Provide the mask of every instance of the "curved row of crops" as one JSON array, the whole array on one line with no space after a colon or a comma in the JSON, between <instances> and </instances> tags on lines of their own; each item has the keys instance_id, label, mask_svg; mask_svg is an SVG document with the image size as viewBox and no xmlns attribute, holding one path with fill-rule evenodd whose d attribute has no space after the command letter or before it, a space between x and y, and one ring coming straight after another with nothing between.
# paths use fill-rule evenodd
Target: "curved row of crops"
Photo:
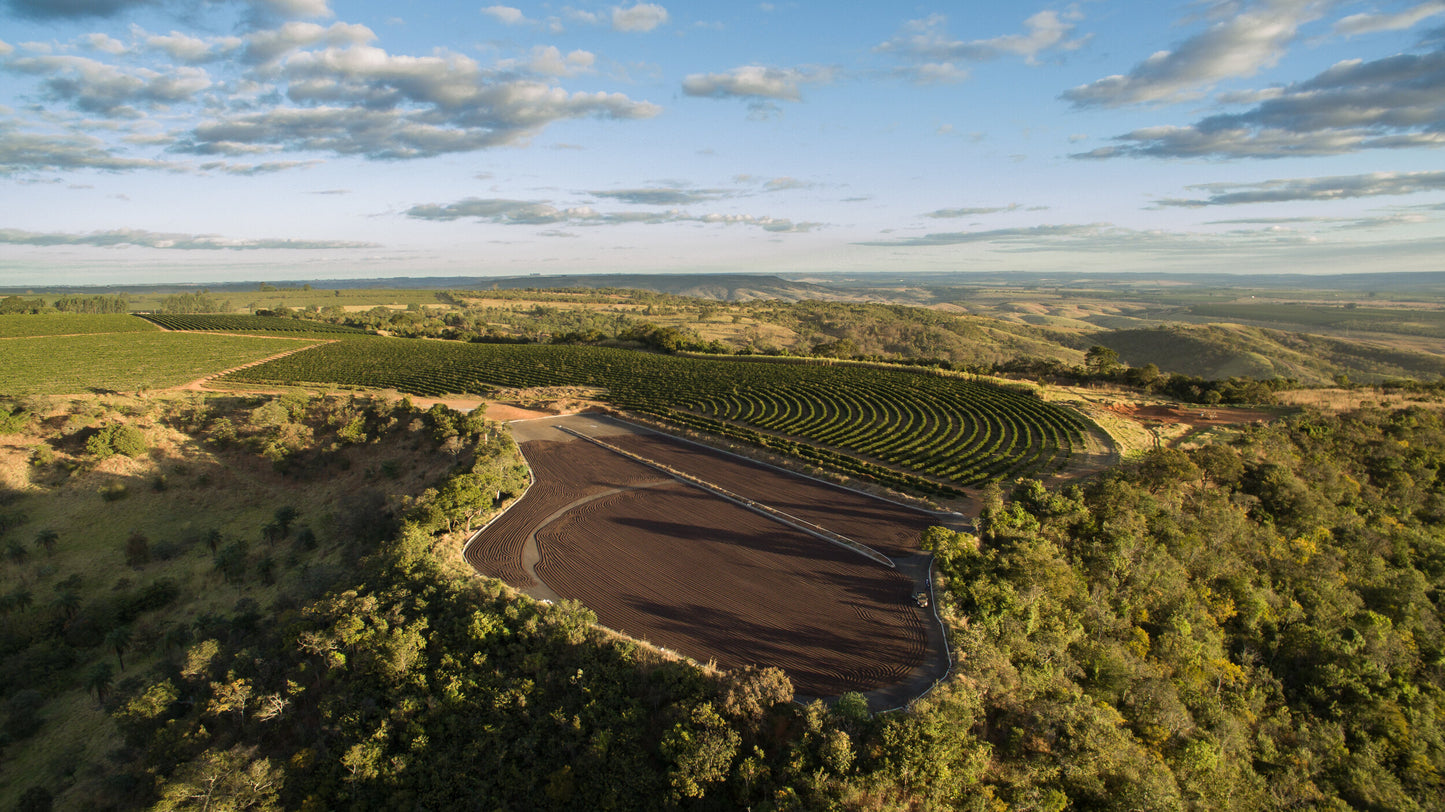
<instances>
[{"instance_id":1,"label":"curved row of crops","mask_svg":"<svg viewBox=\"0 0 1445 812\"><path fill-rule=\"evenodd\" d=\"M145 314L140 316L167 330L186 331L253 332L300 334L341 334L360 335L364 333L356 328L322 322L271 316L239 315L187 315Z\"/></svg>"},{"instance_id":2,"label":"curved row of crops","mask_svg":"<svg viewBox=\"0 0 1445 812\"><path fill-rule=\"evenodd\" d=\"M611 403L670 422L764 446L829 467L916 489L938 491L938 482L966 485L1061 467L1081 441L1086 425L1074 412L1042 402L1028 393L950 376L838 364L761 363L708 358L688 358L583 346L467 344L378 338L331 344L234 373L229 379L268 384L324 383L395 390L428 396L456 393L484 393L495 387L576 386L602 387Z\"/></svg>"}]
</instances>

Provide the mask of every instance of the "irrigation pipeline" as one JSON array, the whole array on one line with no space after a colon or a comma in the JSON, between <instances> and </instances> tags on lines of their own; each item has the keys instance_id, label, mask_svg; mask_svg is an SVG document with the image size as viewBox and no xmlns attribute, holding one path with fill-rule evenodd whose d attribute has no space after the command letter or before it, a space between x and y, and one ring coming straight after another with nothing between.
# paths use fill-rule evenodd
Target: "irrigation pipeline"
<instances>
[{"instance_id":1,"label":"irrigation pipeline","mask_svg":"<svg viewBox=\"0 0 1445 812\"><path fill-rule=\"evenodd\" d=\"M655 469L749 509L814 536L852 551L890 568L896 568L894 562L888 557L868 546L764 504L758 502L691 475L617 447L598 439L560 425L559 430L576 437L586 440L612 452Z\"/></svg>"}]
</instances>

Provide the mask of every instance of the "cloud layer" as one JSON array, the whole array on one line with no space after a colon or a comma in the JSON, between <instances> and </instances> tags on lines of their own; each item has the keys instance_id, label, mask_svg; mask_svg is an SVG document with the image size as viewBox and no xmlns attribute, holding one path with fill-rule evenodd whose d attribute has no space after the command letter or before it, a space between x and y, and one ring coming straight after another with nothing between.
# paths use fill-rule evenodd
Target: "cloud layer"
<instances>
[{"instance_id":1,"label":"cloud layer","mask_svg":"<svg viewBox=\"0 0 1445 812\"><path fill-rule=\"evenodd\" d=\"M553 122L586 117L633 121L658 115L659 106L612 91L566 91L557 80L593 72L596 55L539 45L522 57L486 65L466 55L440 51L423 56L397 55L376 46L377 35L366 26L339 22L328 25L294 20L236 36L201 37L180 33L154 34L132 27L128 43L102 34L89 34L63 50L88 50L90 54L58 53L41 43L17 48L0 42L0 70L33 81L37 94L55 110L46 131L0 124L0 173L11 174L60 169L92 168L116 171L176 167L174 159L137 158L121 143L101 137L107 132L128 132L130 144L166 147L171 154L233 157L292 151L398 161L526 143ZM665 19L665 10L644 4L618 11L634 31ZM326 4L307 0L271 0L261 6L291 15L320 16ZM158 130L160 119L183 124Z\"/></svg>"},{"instance_id":2,"label":"cloud layer","mask_svg":"<svg viewBox=\"0 0 1445 812\"><path fill-rule=\"evenodd\" d=\"M504 199L467 198L450 204L422 204L406 209L405 216L415 219L438 221L472 220L499 225L564 226L590 226L640 224L691 223L732 225L737 224L754 226L773 233L797 233L810 231L820 227L821 223L795 222L789 219L747 214L692 214L681 210L601 212L590 206L559 207L547 202ZM635 202L633 191L594 194Z\"/></svg>"},{"instance_id":3,"label":"cloud layer","mask_svg":"<svg viewBox=\"0 0 1445 812\"><path fill-rule=\"evenodd\" d=\"M1305 81L1256 93L1257 104L1246 112L1212 115L1186 126L1162 126L1140 129L1113 138L1118 144L1074 156L1082 158L1106 158L1122 156L1244 158L1274 158L1304 155L1334 155L1373 149L1434 148L1445 144L1445 67L1445 48L1419 54L1402 54L1371 61L1345 60Z\"/></svg>"},{"instance_id":4,"label":"cloud layer","mask_svg":"<svg viewBox=\"0 0 1445 812\"><path fill-rule=\"evenodd\" d=\"M1345 176L1269 180L1257 183L1222 183L1200 184L1188 188L1208 191L1208 197L1196 199L1166 199L1159 202L1158 206L1194 208L1209 206L1307 201L1328 201L1375 196L1402 195L1433 191L1445 191L1445 171L1423 171L1419 172L1384 172Z\"/></svg>"},{"instance_id":5,"label":"cloud layer","mask_svg":"<svg viewBox=\"0 0 1445 812\"><path fill-rule=\"evenodd\" d=\"M342 241L329 241L286 239L255 239L233 238L207 234L197 235L154 232L134 229L120 229L79 234L71 233L42 233L11 229L0 229L0 243L36 246L88 246L113 248L124 247L140 247L171 250L251 250L274 249L309 250L364 249L380 247L373 243Z\"/></svg>"}]
</instances>

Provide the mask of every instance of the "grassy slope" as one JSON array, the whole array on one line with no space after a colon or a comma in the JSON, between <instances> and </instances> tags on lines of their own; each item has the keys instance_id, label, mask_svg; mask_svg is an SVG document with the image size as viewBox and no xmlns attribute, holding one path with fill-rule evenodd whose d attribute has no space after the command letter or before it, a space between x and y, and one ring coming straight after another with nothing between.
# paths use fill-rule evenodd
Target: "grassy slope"
<instances>
[{"instance_id":1,"label":"grassy slope","mask_svg":"<svg viewBox=\"0 0 1445 812\"><path fill-rule=\"evenodd\" d=\"M1401 350L1380 345L1231 325L1180 326L1116 331L1089 336L1089 340L1116 350L1124 362L1136 367L1154 362L1161 370L1212 379L1221 379L1236 376L1260 378L1285 377L1308 383L1325 383L1341 372L1363 381L1403 376L1431 380L1445 375L1445 359L1435 355Z\"/></svg>"},{"instance_id":2,"label":"grassy slope","mask_svg":"<svg viewBox=\"0 0 1445 812\"><path fill-rule=\"evenodd\" d=\"M380 442L343 448L325 470L303 481L284 475L243 445L222 450L172 426L178 417L205 409L245 426L252 399L172 395L162 398L89 397L49 400L45 421L26 433L0 437L0 514L26 517L0 540L18 542L29 554L25 561L0 564L0 595L28 589L34 599L30 608L0 615L0 635L4 638L54 622L58 583L77 575L85 605L135 592L164 578L177 582L181 596L170 606L140 615L131 625L133 640L123 672L116 668L115 684L150 670L166 653L158 638L167 628L187 627L206 614L231 615L240 599L254 600L265 617L282 595L304 595L325 584L326 572L343 573L351 558L338 507L357 491L376 488L394 503L435 483L454 460L449 456L418 451L432 447L412 431L397 431ZM38 687L48 695L40 734L5 748L0 773L0 808L12 808L20 793L33 784L75 788L68 808L98 788L85 785L118 742L115 725L82 683L86 670L103 661L117 666L116 654L102 645L79 648L81 661ZM133 425L145 432L151 448L140 458L115 457L98 463L84 453L81 438L87 427L114 423ZM203 533L213 528L223 533L222 546L247 541L253 566L244 581L229 583L217 571ZM299 510L296 528L309 527L319 536L316 550L299 550L292 538L268 542L261 531L283 504ZM135 568L125 565L125 539L138 530L149 539L153 561ZM276 583L267 586L256 576L254 564L267 555L275 560ZM60 534L54 554L32 542L43 528ZM54 451L54 461L42 467L28 462L42 442ZM128 496L107 502L100 490L124 485ZM394 464L395 479L379 474L386 462ZM335 439L318 430L316 447ZM165 491L153 488L160 475L165 475Z\"/></svg>"}]
</instances>

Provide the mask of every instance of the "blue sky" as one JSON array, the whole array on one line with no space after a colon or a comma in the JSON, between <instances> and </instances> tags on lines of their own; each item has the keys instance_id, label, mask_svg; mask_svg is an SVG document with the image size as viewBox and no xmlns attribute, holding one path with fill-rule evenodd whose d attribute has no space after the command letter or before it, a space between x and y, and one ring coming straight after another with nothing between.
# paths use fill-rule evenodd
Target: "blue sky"
<instances>
[{"instance_id":1,"label":"blue sky","mask_svg":"<svg viewBox=\"0 0 1445 812\"><path fill-rule=\"evenodd\" d=\"M1445 2L1089 2L1062 4L721 3L391 3L326 0L0 0L0 286L590 272L1217 271L1241 274L1442 270L1445 240Z\"/></svg>"}]
</instances>

